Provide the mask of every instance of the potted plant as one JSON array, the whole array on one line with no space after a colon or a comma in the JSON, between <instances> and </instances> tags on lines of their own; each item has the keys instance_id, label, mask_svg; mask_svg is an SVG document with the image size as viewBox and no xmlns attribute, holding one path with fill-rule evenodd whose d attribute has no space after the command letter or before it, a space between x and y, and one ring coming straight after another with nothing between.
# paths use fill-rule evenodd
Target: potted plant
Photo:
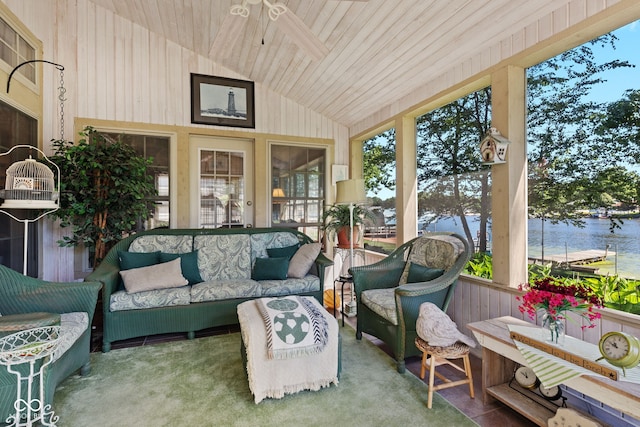
<instances>
[{"instance_id":1,"label":"potted plant","mask_svg":"<svg viewBox=\"0 0 640 427\"><path fill-rule=\"evenodd\" d=\"M57 242L61 246L76 246L83 243L93 256L92 263L94 267L102 260L111 247L129 233L135 232L138 223L149 218L152 208L149 198L156 194L153 177L147 174L147 168L152 161L138 155L133 148L120 140L112 141L91 127L87 127L80 133L81 139L77 144L63 140L53 141L54 155L50 158L59 166L61 175L60 208L53 214L60 219L62 227L72 226L71 236L65 236Z\"/></svg>"},{"instance_id":2,"label":"potted plant","mask_svg":"<svg viewBox=\"0 0 640 427\"><path fill-rule=\"evenodd\" d=\"M351 244L351 239L353 239L353 247L359 247L358 243L360 232L360 226L364 225L368 222L375 222L376 218L372 211L365 207L358 205L354 205L353 210L353 232L351 237L349 231L351 223L350 218L350 206L343 204L333 204L325 209L323 213L323 230L328 233L332 240L334 235L337 235L339 248L350 248Z\"/></svg>"}]
</instances>

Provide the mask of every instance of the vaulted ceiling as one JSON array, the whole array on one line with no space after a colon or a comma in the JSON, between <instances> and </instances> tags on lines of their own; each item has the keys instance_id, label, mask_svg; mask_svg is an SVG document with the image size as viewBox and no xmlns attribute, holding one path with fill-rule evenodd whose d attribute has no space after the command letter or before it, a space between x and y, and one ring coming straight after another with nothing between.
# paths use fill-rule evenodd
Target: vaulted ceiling
<instances>
[{"instance_id":1,"label":"vaulted ceiling","mask_svg":"<svg viewBox=\"0 0 640 427\"><path fill-rule=\"evenodd\" d=\"M280 1L290 10L273 21L268 18L268 9L258 1L250 0L246 4L249 14L247 18L230 14L231 6L241 4L242 0L91 0L95 4L162 36L280 94L347 126L352 125L407 96L430 80L492 45L566 4L567 0L271 0L270 5Z\"/></svg>"}]
</instances>

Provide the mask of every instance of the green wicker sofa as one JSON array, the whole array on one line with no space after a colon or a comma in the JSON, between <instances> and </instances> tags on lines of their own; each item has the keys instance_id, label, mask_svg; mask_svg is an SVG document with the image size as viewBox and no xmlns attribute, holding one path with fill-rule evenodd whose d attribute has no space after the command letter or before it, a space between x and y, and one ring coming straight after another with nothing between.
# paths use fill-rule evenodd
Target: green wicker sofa
<instances>
[{"instance_id":1,"label":"green wicker sofa","mask_svg":"<svg viewBox=\"0 0 640 427\"><path fill-rule=\"evenodd\" d=\"M52 404L55 387L78 369L82 375L88 374L90 367L89 363L91 330L91 324L96 306L101 285L99 282L72 282L68 283L50 282L25 276L0 264L0 338L20 331L38 327L56 325L60 326L60 343L57 350L51 355L52 361L45 371L43 406ZM14 405L16 398L16 375L9 373L4 366L0 366L0 426L7 420L8 416L15 414ZM28 364L23 364L16 367L24 373L28 371Z\"/></svg>"},{"instance_id":2,"label":"green wicker sofa","mask_svg":"<svg viewBox=\"0 0 640 427\"><path fill-rule=\"evenodd\" d=\"M197 330L238 323L237 305L250 299L288 295L304 295L313 296L321 302L325 268L333 263L320 252L315 260L311 260L311 268L304 277L278 279L252 280L258 257L261 264L269 255L269 251L300 245L299 253L305 245L313 243L310 237L294 229L274 228L232 228L228 229L155 229L141 232L126 238L116 244L87 280L103 282L102 302L103 318L103 352L109 352L113 342L130 338L165 333L186 332L189 339L193 339ZM131 293L122 288L120 264L124 255L130 256L132 252L146 254L157 252L188 255L196 253L198 271L203 282L194 281L185 286ZM290 265L296 261L297 251Z\"/></svg>"}]
</instances>

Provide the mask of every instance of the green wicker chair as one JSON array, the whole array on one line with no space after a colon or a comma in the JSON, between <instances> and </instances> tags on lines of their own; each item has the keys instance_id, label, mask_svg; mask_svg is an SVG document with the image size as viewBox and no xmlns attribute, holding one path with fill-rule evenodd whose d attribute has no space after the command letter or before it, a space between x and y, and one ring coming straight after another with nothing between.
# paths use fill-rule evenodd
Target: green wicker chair
<instances>
[{"instance_id":1,"label":"green wicker chair","mask_svg":"<svg viewBox=\"0 0 640 427\"><path fill-rule=\"evenodd\" d=\"M380 339L390 347L396 361L398 372L403 373L405 369L405 358L421 354L414 344L416 336L416 323L421 303L432 302L445 312L452 297L457 280L472 254L472 247L467 240L458 234L439 232L426 234L401 245L386 258L376 263L365 266L351 268L357 302L357 325L356 338L361 339L364 332Z\"/></svg>"},{"instance_id":2,"label":"green wicker chair","mask_svg":"<svg viewBox=\"0 0 640 427\"><path fill-rule=\"evenodd\" d=\"M69 313L88 313L88 326L76 341L61 355L46 368L43 405L51 404L56 386L74 372L79 370L84 375L89 372L89 364L91 329L91 324L96 307L99 291L102 285L98 282L71 282L67 283L49 282L25 276L0 264L0 337L22 330L51 325L52 319L59 322L60 314ZM0 426L4 423L8 416L14 413L14 402L16 398L16 376L7 372L5 366L0 365Z\"/></svg>"}]
</instances>

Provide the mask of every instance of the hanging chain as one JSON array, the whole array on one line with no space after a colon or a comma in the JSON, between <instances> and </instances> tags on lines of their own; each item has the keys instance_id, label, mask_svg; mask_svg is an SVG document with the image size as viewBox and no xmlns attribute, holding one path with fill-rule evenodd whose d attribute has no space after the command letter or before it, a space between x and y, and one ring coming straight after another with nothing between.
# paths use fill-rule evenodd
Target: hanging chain
<instances>
[{"instance_id":1,"label":"hanging chain","mask_svg":"<svg viewBox=\"0 0 640 427\"><path fill-rule=\"evenodd\" d=\"M58 88L59 93L58 98L60 102L60 140L63 141L64 139L64 101L66 101L65 95L66 91L64 84L64 67L59 67L60 73L60 85Z\"/></svg>"}]
</instances>

